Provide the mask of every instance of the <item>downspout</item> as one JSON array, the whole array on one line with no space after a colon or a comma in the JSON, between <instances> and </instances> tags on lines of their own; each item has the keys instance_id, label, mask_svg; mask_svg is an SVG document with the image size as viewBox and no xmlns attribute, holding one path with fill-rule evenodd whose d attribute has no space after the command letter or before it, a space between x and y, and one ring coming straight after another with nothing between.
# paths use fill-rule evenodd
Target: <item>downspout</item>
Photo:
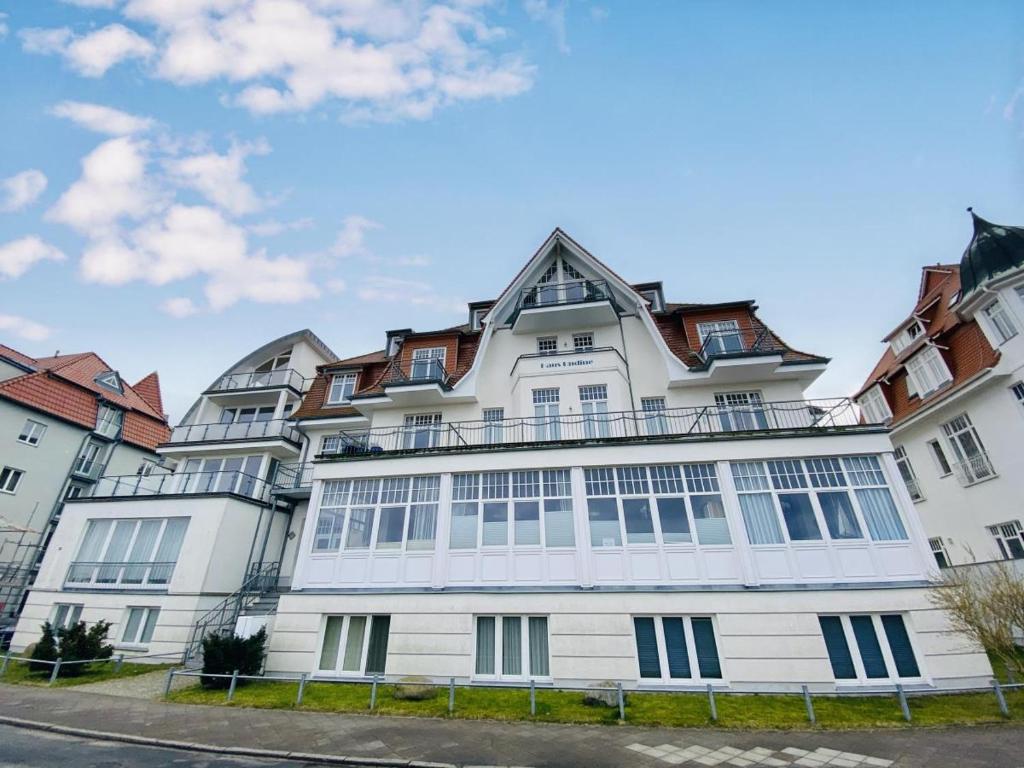
<instances>
[{"instance_id":1,"label":"downspout","mask_svg":"<svg viewBox=\"0 0 1024 768\"><path fill-rule=\"evenodd\" d=\"M632 383L630 367L624 334L624 330L621 315L616 311L618 323L620 331L620 338L622 346L622 354L626 369L626 375L629 392L631 409L635 417L631 420L635 436L638 432L635 418L636 406L635 397Z\"/></svg>"}]
</instances>

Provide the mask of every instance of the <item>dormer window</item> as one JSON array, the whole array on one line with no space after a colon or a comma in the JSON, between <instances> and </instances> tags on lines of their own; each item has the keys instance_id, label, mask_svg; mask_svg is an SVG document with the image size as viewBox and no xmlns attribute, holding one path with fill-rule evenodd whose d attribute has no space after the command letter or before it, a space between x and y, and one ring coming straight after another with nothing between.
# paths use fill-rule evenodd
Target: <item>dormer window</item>
<instances>
[{"instance_id":1,"label":"dormer window","mask_svg":"<svg viewBox=\"0 0 1024 768\"><path fill-rule=\"evenodd\" d=\"M1009 314L1000 300L996 299L995 301L985 307L982 312L988 320L1000 345L1017 335L1017 329Z\"/></svg>"},{"instance_id":2,"label":"dormer window","mask_svg":"<svg viewBox=\"0 0 1024 768\"><path fill-rule=\"evenodd\" d=\"M863 394L858 402L861 407L865 421L872 424L880 424L889 421L892 417L892 413L887 401L879 385L875 385Z\"/></svg>"},{"instance_id":3,"label":"dormer window","mask_svg":"<svg viewBox=\"0 0 1024 768\"><path fill-rule=\"evenodd\" d=\"M357 375L356 373L341 373L332 376L326 404L333 405L347 403L349 402L354 391Z\"/></svg>"},{"instance_id":4,"label":"dormer window","mask_svg":"<svg viewBox=\"0 0 1024 768\"><path fill-rule=\"evenodd\" d=\"M951 383L953 378L937 347L929 346L907 360L906 365L908 376L908 393L917 395L923 398Z\"/></svg>"},{"instance_id":5,"label":"dormer window","mask_svg":"<svg viewBox=\"0 0 1024 768\"><path fill-rule=\"evenodd\" d=\"M470 322L471 330L476 331L482 329L482 322L484 317L487 313L488 309L484 308L479 308L471 310Z\"/></svg>"},{"instance_id":6,"label":"dormer window","mask_svg":"<svg viewBox=\"0 0 1024 768\"><path fill-rule=\"evenodd\" d=\"M655 312L659 312L663 310L660 293L654 289L648 290L640 291L640 295L650 303L650 311Z\"/></svg>"},{"instance_id":7,"label":"dormer window","mask_svg":"<svg viewBox=\"0 0 1024 768\"><path fill-rule=\"evenodd\" d=\"M123 423L124 415L124 411L105 404L101 404L98 409L97 422L95 432L98 434L111 439L116 439L120 434Z\"/></svg>"},{"instance_id":8,"label":"dormer window","mask_svg":"<svg viewBox=\"0 0 1024 768\"><path fill-rule=\"evenodd\" d=\"M95 382L102 387L122 395L124 393L123 385L116 371L108 371L98 374L94 379Z\"/></svg>"},{"instance_id":9,"label":"dormer window","mask_svg":"<svg viewBox=\"0 0 1024 768\"><path fill-rule=\"evenodd\" d=\"M920 337L923 332L921 325L916 319L912 323L892 338L891 344L894 354L898 355L911 345L916 340Z\"/></svg>"}]
</instances>

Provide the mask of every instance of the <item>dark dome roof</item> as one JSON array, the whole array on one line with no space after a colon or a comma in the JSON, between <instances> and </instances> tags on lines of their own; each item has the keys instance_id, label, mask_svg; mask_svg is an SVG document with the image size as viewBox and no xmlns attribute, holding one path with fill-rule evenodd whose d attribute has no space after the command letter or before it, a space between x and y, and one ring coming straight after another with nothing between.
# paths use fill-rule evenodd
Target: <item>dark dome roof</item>
<instances>
[{"instance_id":1,"label":"dark dome roof","mask_svg":"<svg viewBox=\"0 0 1024 768\"><path fill-rule=\"evenodd\" d=\"M960 265L960 276L962 295L965 299L981 285L997 275L1024 265L1024 228L993 224L980 217L969 208L973 219L974 234L963 255Z\"/></svg>"}]
</instances>

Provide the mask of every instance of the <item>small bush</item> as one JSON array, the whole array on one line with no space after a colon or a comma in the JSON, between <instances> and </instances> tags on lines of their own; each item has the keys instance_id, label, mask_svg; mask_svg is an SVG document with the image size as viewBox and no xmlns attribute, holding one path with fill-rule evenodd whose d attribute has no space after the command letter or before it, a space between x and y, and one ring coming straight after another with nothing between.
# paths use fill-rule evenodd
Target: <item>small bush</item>
<instances>
[{"instance_id":1,"label":"small bush","mask_svg":"<svg viewBox=\"0 0 1024 768\"><path fill-rule=\"evenodd\" d=\"M62 660L62 665L59 671L59 677L78 677L88 670L90 664L65 664L68 662L81 660L108 659L113 655L113 647L105 643L110 625L104 621L97 622L87 629L84 620L68 627L55 630L49 622L42 624L42 636L33 649L31 657L36 662L30 662L29 666L30 672L51 673L53 665L39 662Z\"/></svg>"},{"instance_id":2,"label":"small bush","mask_svg":"<svg viewBox=\"0 0 1024 768\"><path fill-rule=\"evenodd\" d=\"M55 661L58 656L56 640L51 623L47 621L42 626L42 635L39 641L35 643L29 658L37 661L29 662L29 671L34 672L50 672L52 665L40 662Z\"/></svg>"},{"instance_id":3,"label":"small bush","mask_svg":"<svg viewBox=\"0 0 1024 768\"><path fill-rule=\"evenodd\" d=\"M236 670L242 675L258 675L262 667L267 636L265 629L261 628L257 633L248 638L243 638L233 634L229 635L210 634L203 638L203 670L204 676L200 678L202 686L209 688L228 688L231 679L205 676L217 674L231 675Z\"/></svg>"}]
</instances>

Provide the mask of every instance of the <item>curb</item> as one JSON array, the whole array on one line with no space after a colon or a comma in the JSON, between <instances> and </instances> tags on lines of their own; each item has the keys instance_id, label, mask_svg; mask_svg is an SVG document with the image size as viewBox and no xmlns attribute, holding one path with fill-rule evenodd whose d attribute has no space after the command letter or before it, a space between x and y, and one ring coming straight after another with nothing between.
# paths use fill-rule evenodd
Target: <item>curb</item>
<instances>
[{"instance_id":1,"label":"curb","mask_svg":"<svg viewBox=\"0 0 1024 768\"><path fill-rule=\"evenodd\" d=\"M287 760L326 765L341 765L380 768L457 768L455 764L412 760L315 754L310 753L242 747L230 747L162 739L126 734L92 730L23 719L0 715L0 725L22 728L91 739L119 742L143 746L225 755Z\"/></svg>"}]
</instances>

